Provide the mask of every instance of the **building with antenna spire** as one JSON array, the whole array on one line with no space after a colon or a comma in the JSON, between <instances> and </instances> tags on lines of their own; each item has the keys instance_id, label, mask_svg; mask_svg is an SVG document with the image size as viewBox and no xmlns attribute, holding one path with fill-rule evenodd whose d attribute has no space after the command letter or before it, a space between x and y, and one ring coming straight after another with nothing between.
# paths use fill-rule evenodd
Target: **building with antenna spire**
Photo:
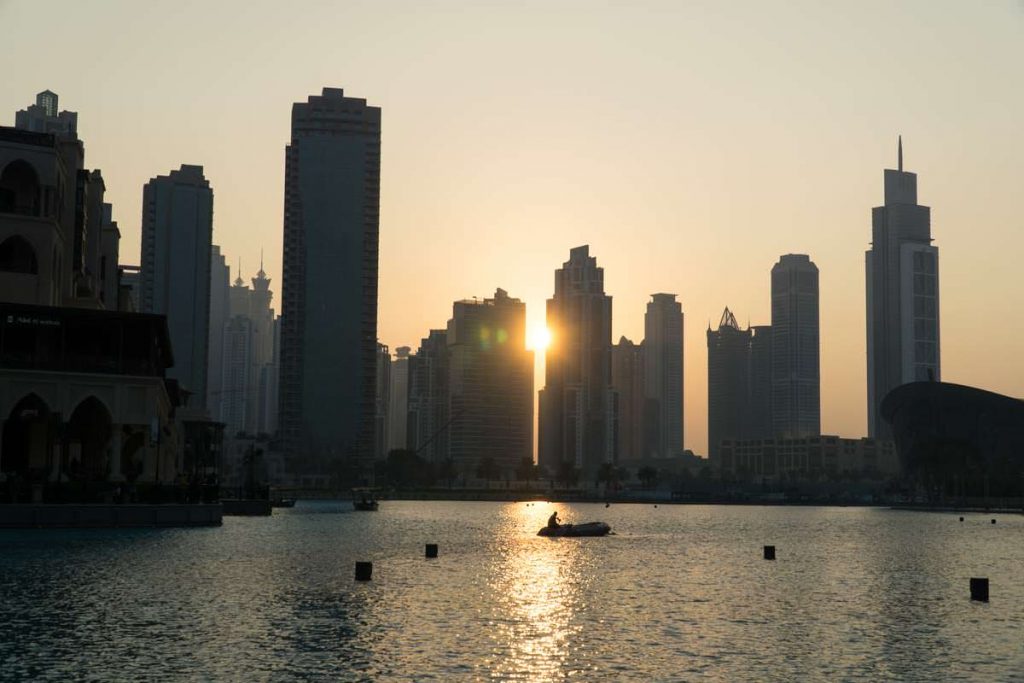
<instances>
[{"instance_id":1,"label":"building with antenna spire","mask_svg":"<svg viewBox=\"0 0 1024 683\"><path fill-rule=\"evenodd\" d=\"M941 379L940 361L938 248L932 245L930 226L930 208L917 204L917 175L903 170L903 150L901 136L898 142L897 170L884 170L884 205L872 209L872 246L866 253L868 432L871 437L889 438L890 431L880 412L883 399L893 389L908 382Z\"/></svg>"}]
</instances>

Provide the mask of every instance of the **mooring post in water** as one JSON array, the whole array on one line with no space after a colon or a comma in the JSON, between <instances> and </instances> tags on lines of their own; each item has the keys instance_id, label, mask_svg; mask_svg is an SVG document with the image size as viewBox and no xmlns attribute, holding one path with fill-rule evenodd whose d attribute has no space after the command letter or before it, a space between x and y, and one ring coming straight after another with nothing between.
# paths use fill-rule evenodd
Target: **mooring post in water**
<instances>
[{"instance_id":1,"label":"mooring post in water","mask_svg":"<svg viewBox=\"0 0 1024 683\"><path fill-rule=\"evenodd\" d=\"M763 556L765 560L776 560L775 545L765 545L763 548Z\"/></svg>"},{"instance_id":2,"label":"mooring post in water","mask_svg":"<svg viewBox=\"0 0 1024 683\"><path fill-rule=\"evenodd\" d=\"M991 521L991 524L996 524L996 519L993 518Z\"/></svg>"},{"instance_id":3,"label":"mooring post in water","mask_svg":"<svg viewBox=\"0 0 1024 683\"><path fill-rule=\"evenodd\" d=\"M357 561L355 567L355 579L358 581L370 581L372 577L372 571L373 567L372 562Z\"/></svg>"},{"instance_id":4,"label":"mooring post in water","mask_svg":"<svg viewBox=\"0 0 1024 683\"><path fill-rule=\"evenodd\" d=\"M971 600L987 602L989 601L989 582L988 578L978 578L972 577L970 580L970 588Z\"/></svg>"},{"instance_id":5,"label":"mooring post in water","mask_svg":"<svg viewBox=\"0 0 1024 683\"><path fill-rule=\"evenodd\" d=\"M426 544L425 549L425 558L438 558L438 544Z\"/></svg>"},{"instance_id":6,"label":"mooring post in water","mask_svg":"<svg viewBox=\"0 0 1024 683\"><path fill-rule=\"evenodd\" d=\"M959 519L960 522L963 522L964 521L964 517L962 516L960 516Z\"/></svg>"}]
</instances>

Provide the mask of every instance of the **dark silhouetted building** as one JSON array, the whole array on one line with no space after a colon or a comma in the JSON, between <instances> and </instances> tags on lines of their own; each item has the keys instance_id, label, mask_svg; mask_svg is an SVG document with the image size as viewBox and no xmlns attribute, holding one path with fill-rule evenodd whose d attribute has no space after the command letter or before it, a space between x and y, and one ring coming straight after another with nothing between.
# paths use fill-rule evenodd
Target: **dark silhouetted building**
<instances>
[{"instance_id":1,"label":"dark silhouetted building","mask_svg":"<svg viewBox=\"0 0 1024 683\"><path fill-rule=\"evenodd\" d=\"M644 419L645 407L644 376L644 346L635 344L625 337L621 337L618 343L612 347L612 388L618 396L618 439L617 450L620 463L642 460L645 456L644 447Z\"/></svg>"},{"instance_id":2,"label":"dark silhouetted building","mask_svg":"<svg viewBox=\"0 0 1024 683\"><path fill-rule=\"evenodd\" d=\"M191 394L190 405L195 408L204 407L207 396L207 377L213 217L213 193L200 165L182 165L180 169L151 179L144 187L143 200L140 287L140 302L143 312L165 315L174 351L175 366L168 370L168 376L175 379Z\"/></svg>"},{"instance_id":3,"label":"dark silhouetted building","mask_svg":"<svg viewBox=\"0 0 1024 683\"><path fill-rule=\"evenodd\" d=\"M212 417L217 420L221 419L221 405L223 393L224 328L230 318L230 269L219 245L211 245L210 295L208 356L207 407Z\"/></svg>"},{"instance_id":4,"label":"dark silhouetted building","mask_svg":"<svg viewBox=\"0 0 1024 683\"><path fill-rule=\"evenodd\" d=\"M645 456L652 458L679 457L683 451L683 315L680 303L675 300L676 295L659 293L652 295L652 299L647 305L645 320L645 336L643 344L643 359L645 371L644 387L646 403L645 430Z\"/></svg>"},{"instance_id":5,"label":"dark silhouetted building","mask_svg":"<svg viewBox=\"0 0 1024 683\"><path fill-rule=\"evenodd\" d=\"M408 447L407 441L409 382L409 364L410 346L401 346L396 348L394 357L391 362L390 371L389 404L389 434L387 444L387 452L396 449L404 449Z\"/></svg>"},{"instance_id":6,"label":"dark silhouetted building","mask_svg":"<svg viewBox=\"0 0 1024 683\"><path fill-rule=\"evenodd\" d=\"M880 481L899 475L900 469L893 442L868 438L851 439L832 435L816 435L802 438L761 438L746 440L723 440L719 447L720 473L730 475L741 481L761 484L766 483L818 482L828 478L872 479Z\"/></svg>"},{"instance_id":7,"label":"dark silhouetted building","mask_svg":"<svg viewBox=\"0 0 1024 683\"><path fill-rule=\"evenodd\" d=\"M290 143L286 147L279 426L285 452L296 470L321 471L342 457L365 471L373 457L375 412L381 112L361 99L346 97L341 89L324 88L322 94L293 105Z\"/></svg>"},{"instance_id":8,"label":"dark silhouetted building","mask_svg":"<svg viewBox=\"0 0 1024 683\"><path fill-rule=\"evenodd\" d=\"M390 394L392 365L390 352L388 346L378 342L377 350L375 409L375 458L380 459L386 458L388 452L387 448L390 417Z\"/></svg>"},{"instance_id":9,"label":"dark silhouetted building","mask_svg":"<svg viewBox=\"0 0 1024 683\"><path fill-rule=\"evenodd\" d=\"M417 352L408 358L407 447L429 462L439 463L447 459L449 434L449 357L446 330L430 330L428 337L423 339Z\"/></svg>"},{"instance_id":10,"label":"dark silhouetted building","mask_svg":"<svg viewBox=\"0 0 1024 683\"><path fill-rule=\"evenodd\" d=\"M448 456L458 471L474 475L481 460L490 459L505 478L512 476L524 457L533 459L533 352L526 350L526 305L499 288L492 299L459 301L454 303L453 316L448 325L450 434L448 440Z\"/></svg>"},{"instance_id":11,"label":"dark silhouetted building","mask_svg":"<svg viewBox=\"0 0 1024 683\"><path fill-rule=\"evenodd\" d=\"M748 438L765 438L773 435L772 376L773 350L773 342L772 325L750 326L749 390L748 428L745 435Z\"/></svg>"},{"instance_id":12,"label":"dark silhouetted building","mask_svg":"<svg viewBox=\"0 0 1024 683\"><path fill-rule=\"evenodd\" d=\"M555 274L555 293L547 302L547 326L553 336L546 353L546 386L540 393L539 464L554 476L563 466L573 466L588 474L597 470L601 464L616 462L617 397L611 387L611 342L612 298L604 293L603 270L589 254L589 246L571 248L569 260Z\"/></svg>"},{"instance_id":13,"label":"dark silhouetted building","mask_svg":"<svg viewBox=\"0 0 1024 683\"><path fill-rule=\"evenodd\" d=\"M773 416L771 435L786 438L799 438L820 434L820 381L818 269L806 254L786 254L771 270L771 295L772 335L771 412Z\"/></svg>"},{"instance_id":14,"label":"dark silhouetted building","mask_svg":"<svg viewBox=\"0 0 1024 683\"><path fill-rule=\"evenodd\" d=\"M890 392L882 401L881 416L891 429L904 470L917 481L931 500L981 498L1024 495L1024 401L973 387L941 382L912 382L900 386ZM989 505L988 501L980 500L973 504Z\"/></svg>"},{"instance_id":15,"label":"dark silhouetted building","mask_svg":"<svg viewBox=\"0 0 1024 683\"><path fill-rule=\"evenodd\" d=\"M917 174L903 171L902 144L900 140L897 170L885 169L884 174L884 205L872 209L872 247L866 254L868 430L870 436L886 437L890 429L880 418L881 401L894 388L908 382L941 379L939 315L938 249L931 244L930 209L917 203Z\"/></svg>"},{"instance_id":16,"label":"dark silhouetted building","mask_svg":"<svg viewBox=\"0 0 1024 683\"><path fill-rule=\"evenodd\" d=\"M707 329L708 361L708 452L711 463L717 463L719 445L723 439L745 438L749 433L750 354L751 332L740 328L733 313L726 307L720 320L717 330Z\"/></svg>"}]
</instances>

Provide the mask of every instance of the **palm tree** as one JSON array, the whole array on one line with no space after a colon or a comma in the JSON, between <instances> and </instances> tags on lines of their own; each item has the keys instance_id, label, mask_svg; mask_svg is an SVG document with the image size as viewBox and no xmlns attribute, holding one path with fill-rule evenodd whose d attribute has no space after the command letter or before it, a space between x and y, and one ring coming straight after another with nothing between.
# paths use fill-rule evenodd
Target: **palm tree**
<instances>
[{"instance_id":1,"label":"palm tree","mask_svg":"<svg viewBox=\"0 0 1024 683\"><path fill-rule=\"evenodd\" d=\"M637 476L646 488L653 488L656 486L658 478L658 472L656 468L648 465L639 469Z\"/></svg>"},{"instance_id":2,"label":"palm tree","mask_svg":"<svg viewBox=\"0 0 1024 683\"><path fill-rule=\"evenodd\" d=\"M481 459L478 464L476 473L478 477L486 480L488 489L490 485L491 480L500 478L500 469L493 459L489 456Z\"/></svg>"}]
</instances>

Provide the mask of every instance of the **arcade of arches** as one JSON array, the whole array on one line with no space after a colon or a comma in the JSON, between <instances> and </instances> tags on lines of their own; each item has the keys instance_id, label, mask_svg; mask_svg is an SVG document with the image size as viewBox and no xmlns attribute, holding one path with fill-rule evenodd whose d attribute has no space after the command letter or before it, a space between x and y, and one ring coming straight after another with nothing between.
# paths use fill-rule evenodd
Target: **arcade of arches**
<instances>
[{"instance_id":1,"label":"arcade of arches","mask_svg":"<svg viewBox=\"0 0 1024 683\"><path fill-rule=\"evenodd\" d=\"M88 483L155 480L160 480L156 472L158 465L166 481L173 478L173 457L165 457L166 463L158 463L152 448L147 448L150 427L146 425L116 425L107 406L93 395L81 400L66 419L53 409L36 393L31 393L18 400L7 415L0 415L1 438L0 443L0 481L15 481L25 483L66 482Z\"/></svg>"}]
</instances>

